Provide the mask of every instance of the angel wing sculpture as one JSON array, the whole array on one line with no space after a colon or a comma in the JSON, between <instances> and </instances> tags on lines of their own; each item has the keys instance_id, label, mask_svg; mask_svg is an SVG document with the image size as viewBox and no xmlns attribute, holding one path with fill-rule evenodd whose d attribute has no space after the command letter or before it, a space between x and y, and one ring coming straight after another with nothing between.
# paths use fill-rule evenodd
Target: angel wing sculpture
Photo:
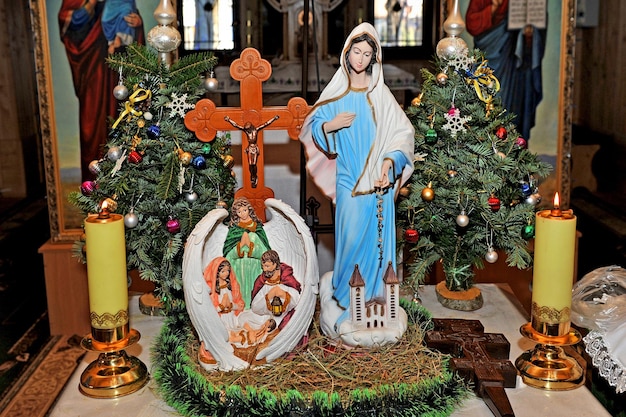
<instances>
[{"instance_id":1,"label":"angel wing sculpture","mask_svg":"<svg viewBox=\"0 0 626 417\"><path fill-rule=\"evenodd\" d=\"M263 264L262 271L254 282L252 294L248 294L249 283L240 283L243 279L234 272L241 271L230 264L228 253L224 253L225 242L230 228L223 222L230 214L225 209L217 208L209 212L196 226L187 241L183 261L183 286L187 310L201 343L199 362L206 369L233 370L242 369L253 365L269 363L294 349L307 333L314 313L318 289L319 271L314 241L308 228L302 218L288 205L277 199L267 199L264 203L270 214L270 220L263 225L269 246L281 260L273 259L258 262ZM235 246L240 255L247 255L263 246L264 238L257 242L257 249L252 238L248 245ZM278 271L273 274L281 280L272 286L272 269L267 265L274 265Z\"/></svg>"}]
</instances>

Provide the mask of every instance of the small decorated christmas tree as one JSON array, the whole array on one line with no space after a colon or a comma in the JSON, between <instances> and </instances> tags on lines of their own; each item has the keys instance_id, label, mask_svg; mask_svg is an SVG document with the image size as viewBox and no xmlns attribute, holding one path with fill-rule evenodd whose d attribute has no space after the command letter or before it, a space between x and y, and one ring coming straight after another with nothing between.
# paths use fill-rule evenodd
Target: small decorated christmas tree
<instances>
[{"instance_id":1,"label":"small decorated christmas tree","mask_svg":"<svg viewBox=\"0 0 626 417\"><path fill-rule=\"evenodd\" d=\"M446 278L446 288L451 291L464 291L473 287L473 266L482 267L484 259L491 264L498 259L498 249L506 253L508 266L526 268L532 264L527 241L533 237L536 206L541 199L538 190L538 181L549 173L551 167L528 150L526 139L519 135L512 121L515 116L504 109L498 96L499 81L479 50L469 53L463 41L457 36L459 23L448 24L447 33L456 32L439 43L434 72L423 70L423 90L406 111L415 128L415 151L418 156L410 183L403 191L406 198L399 203L397 216L404 229L404 246L410 250L406 283L415 290L435 263L441 260Z\"/></svg>"},{"instance_id":2,"label":"small decorated christmas tree","mask_svg":"<svg viewBox=\"0 0 626 417\"><path fill-rule=\"evenodd\" d=\"M155 49L134 44L127 47L125 52L111 56L108 60L110 67L119 72L122 80L112 93L120 102L119 117L113 122L102 158L91 162L90 169L97 178L82 182L81 190L70 194L70 201L86 214L97 212L105 200L110 210L124 215L128 269L137 269L141 278L154 282L166 313L184 312L182 289L182 263L184 242L202 216L217 206L224 206L232 200L235 180L232 174L232 159L228 135L219 136L211 142L200 142L184 125L184 115L204 93L202 74L213 68L217 59L210 53L188 55L169 66L163 63ZM80 254L85 242L77 242ZM209 85L215 80L209 78L203 83Z\"/></svg>"}]
</instances>

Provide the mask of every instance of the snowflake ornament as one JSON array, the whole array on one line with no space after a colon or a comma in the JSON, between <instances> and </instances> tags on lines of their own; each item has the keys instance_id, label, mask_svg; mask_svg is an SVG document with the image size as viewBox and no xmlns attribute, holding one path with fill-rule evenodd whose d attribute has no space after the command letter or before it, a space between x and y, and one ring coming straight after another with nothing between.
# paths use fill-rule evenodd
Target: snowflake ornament
<instances>
[{"instance_id":1,"label":"snowflake ornament","mask_svg":"<svg viewBox=\"0 0 626 417\"><path fill-rule=\"evenodd\" d=\"M451 137L455 138L458 132L465 132L466 130L464 124L471 120L471 116L460 116L460 109L453 107L444 115L447 121L443 128L451 133Z\"/></svg>"},{"instance_id":2,"label":"snowflake ornament","mask_svg":"<svg viewBox=\"0 0 626 417\"><path fill-rule=\"evenodd\" d=\"M186 102L188 95L184 94L179 97L176 93L172 93L172 100L168 103L165 106L171 109L169 116L171 118L178 115L182 118L184 118L186 111L194 108L196 105Z\"/></svg>"},{"instance_id":3,"label":"snowflake ornament","mask_svg":"<svg viewBox=\"0 0 626 417\"><path fill-rule=\"evenodd\" d=\"M445 72L447 72L448 68L452 68L458 71L464 72L468 70L472 67L475 62L475 58L473 56L469 56L468 48L463 48L458 55L456 54L447 59L446 64Z\"/></svg>"}]
</instances>

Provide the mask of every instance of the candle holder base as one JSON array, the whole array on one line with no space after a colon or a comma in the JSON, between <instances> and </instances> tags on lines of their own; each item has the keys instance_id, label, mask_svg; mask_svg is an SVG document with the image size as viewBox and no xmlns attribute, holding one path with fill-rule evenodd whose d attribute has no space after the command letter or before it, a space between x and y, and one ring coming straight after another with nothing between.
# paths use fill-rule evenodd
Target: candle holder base
<instances>
[{"instance_id":1,"label":"candle holder base","mask_svg":"<svg viewBox=\"0 0 626 417\"><path fill-rule=\"evenodd\" d=\"M150 380L146 365L136 357L128 355L124 348L139 341L139 333L132 328L127 337L115 343L105 343L94 341L90 335L85 337L81 344L85 349L100 352L99 357L87 366L81 375L79 389L82 394L92 398L115 398L133 393L142 388Z\"/></svg>"},{"instance_id":2,"label":"candle holder base","mask_svg":"<svg viewBox=\"0 0 626 417\"><path fill-rule=\"evenodd\" d=\"M562 336L546 336L534 330L529 323L521 327L520 331L526 338L538 342L534 349L525 352L517 358L515 364L525 384L535 388L550 390L569 390L577 388L585 383L585 365L580 363L576 358L566 353L562 346L568 346L578 343L581 338L579 333L574 329L570 329L569 333Z\"/></svg>"}]
</instances>

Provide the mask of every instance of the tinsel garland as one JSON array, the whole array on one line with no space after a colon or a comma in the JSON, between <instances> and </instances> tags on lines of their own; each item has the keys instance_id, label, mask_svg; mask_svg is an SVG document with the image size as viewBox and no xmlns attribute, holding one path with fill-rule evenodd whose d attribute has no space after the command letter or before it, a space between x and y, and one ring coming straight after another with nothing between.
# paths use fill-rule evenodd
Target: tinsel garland
<instances>
[{"instance_id":1,"label":"tinsel garland","mask_svg":"<svg viewBox=\"0 0 626 417\"><path fill-rule=\"evenodd\" d=\"M216 386L205 378L197 361L188 355L188 346L196 337L188 320L177 316L170 316L166 321L152 349L153 377L157 384L157 390L166 402L184 416L288 417L302 416L313 417L352 416L391 416L395 417L412 416L448 416L462 400L468 396L470 391L460 378L449 369L447 360L439 377L427 379L419 383L407 384L400 381L390 381L373 389L354 389L350 398L341 398L337 392L315 391L309 398L294 389L278 395L262 387L222 386ZM432 326L430 313L420 305L403 301L402 305L409 317L410 325L425 328Z\"/></svg>"}]
</instances>

